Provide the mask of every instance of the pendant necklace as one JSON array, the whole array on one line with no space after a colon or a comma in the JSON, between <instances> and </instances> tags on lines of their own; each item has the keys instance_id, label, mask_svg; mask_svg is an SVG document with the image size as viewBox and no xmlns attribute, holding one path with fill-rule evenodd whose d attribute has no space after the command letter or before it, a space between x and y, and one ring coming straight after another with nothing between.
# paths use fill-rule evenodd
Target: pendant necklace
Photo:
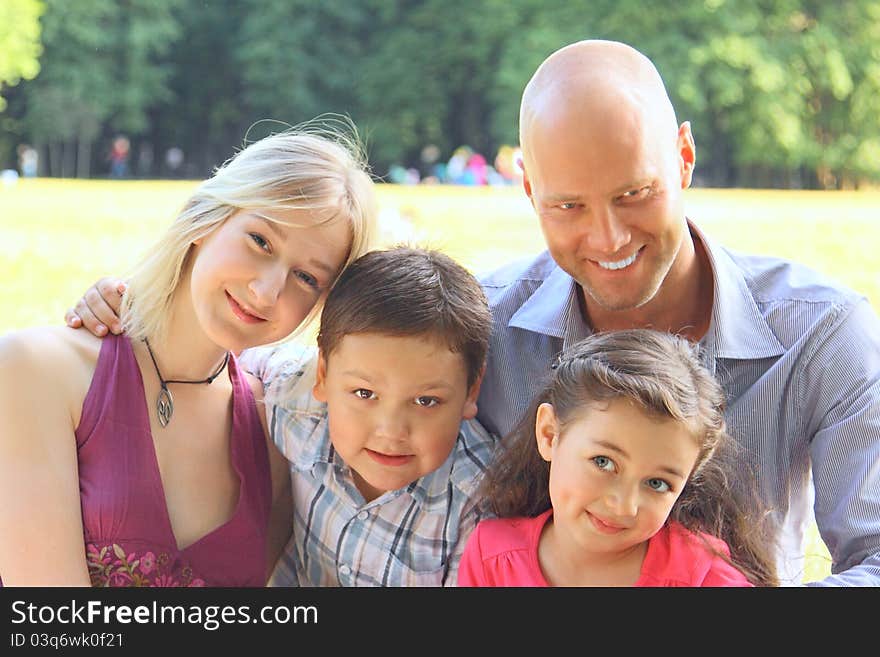
<instances>
[{"instance_id":1,"label":"pendant necklace","mask_svg":"<svg viewBox=\"0 0 880 657\"><path fill-rule=\"evenodd\" d=\"M156 408L158 417L160 424L163 428L169 424L174 410L173 403L173 398L167 385L173 383L184 384L211 384L216 378L225 368L229 359L229 352L226 353L222 362L219 366L215 373L205 379L199 380L166 380L163 378L152 350L147 339L143 338L147 348L160 383L160 390L156 402Z\"/></svg>"}]
</instances>

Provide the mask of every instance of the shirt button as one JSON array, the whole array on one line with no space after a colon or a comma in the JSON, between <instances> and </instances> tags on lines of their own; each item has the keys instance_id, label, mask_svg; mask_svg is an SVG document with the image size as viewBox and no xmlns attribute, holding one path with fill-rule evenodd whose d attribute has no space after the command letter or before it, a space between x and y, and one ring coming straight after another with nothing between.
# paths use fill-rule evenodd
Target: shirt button
<instances>
[{"instance_id":1,"label":"shirt button","mask_svg":"<svg viewBox=\"0 0 880 657\"><path fill-rule=\"evenodd\" d=\"M344 564L340 566L339 571L341 575L346 576L350 575L351 573L351 568L347 565Z\"/></svg>"},{"instance_id":2,"label":"shirt button","mask_svg":"<svg viewBox=\"0 0 880 657\"><path fill-rule=\"evenodd\" d=\"M358 513L357 518L362 521L365 521L369 517L369 513L367 511L363 510Z\"/></svg>"}]
</instances>

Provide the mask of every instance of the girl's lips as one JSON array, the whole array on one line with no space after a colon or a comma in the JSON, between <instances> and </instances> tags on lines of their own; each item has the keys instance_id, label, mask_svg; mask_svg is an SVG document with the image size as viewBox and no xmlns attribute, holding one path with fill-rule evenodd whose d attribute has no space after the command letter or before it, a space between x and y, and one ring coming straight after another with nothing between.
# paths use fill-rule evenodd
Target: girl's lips
<instances>
[{"instance_id":1,"label":"girl's lips","mask_svg":"<svg viewBox=\"0 0 880 657\"><path fill-rule=\"evenodd\" d=\"M607 523L594 514L587 512L588 515L595 528L601 533L610 535L619 533L625 530L625 527L614 525Z\"/></svg>"},{"instance_id":2,"label":"girl's lips","mask_svg":"<svg viewBox=\"0 0 880 657\"><path fill-rule=\"evenodd\" d=\"M380 464L388 466L401 466L406 464L414 457L411 455L391 455L382 453L369 449L365 449L368 455L375 461Z\"/></svg>"},{"instance_id":3,"label":"girl's lips","mask_svg":"<svg viewBox=\"0 0 880 657\"><path fill-rule=\"evenodd\" d=\"M267 321L265 319L252 314L247 311L227 292L226 293L227 299L233 313L241 320L247 323L254 324Z\"/></svg>"}]
</instances>

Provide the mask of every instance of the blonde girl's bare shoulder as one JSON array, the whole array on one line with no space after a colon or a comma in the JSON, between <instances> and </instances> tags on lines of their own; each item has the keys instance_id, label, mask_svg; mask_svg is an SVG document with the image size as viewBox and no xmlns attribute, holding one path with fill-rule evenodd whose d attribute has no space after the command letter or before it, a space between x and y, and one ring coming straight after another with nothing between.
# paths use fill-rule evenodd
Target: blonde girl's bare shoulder
<instances>
[{"instance_id":1,"label":"blonde girl's bare shoulder","mask_svg":"<svg viewBox=\"0 0 880 657\"><path fill-rule=\"evenodd\" d=\"M76 330L63 326L22 329L0 336L0 387L19 386L25 387L44 400L53 398L62 403L67 402L78 410L89 388L101 346L101 339L84 330Z\"/></svg>"}]
</instances>

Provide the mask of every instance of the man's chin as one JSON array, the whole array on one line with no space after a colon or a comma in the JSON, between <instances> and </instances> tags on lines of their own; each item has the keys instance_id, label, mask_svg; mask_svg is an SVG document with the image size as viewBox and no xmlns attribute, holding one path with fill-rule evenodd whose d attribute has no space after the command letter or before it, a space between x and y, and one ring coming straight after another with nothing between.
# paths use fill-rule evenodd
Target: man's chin
<instances>
[{"instance_id":1,"label":"man's chin","mask_svg":"<svg viewBox=\"0 0 880 657\"><path fill-rule=\"evenodd\" d=\"M639 309L651 301L656 294L656 291L639 294L633 294L631 291L624 295L615 295L598 291L581 285L586 297L588 310L590 306L597 307L604 312L608 312L623 313Z\"/></svg>"}]
</instances>

